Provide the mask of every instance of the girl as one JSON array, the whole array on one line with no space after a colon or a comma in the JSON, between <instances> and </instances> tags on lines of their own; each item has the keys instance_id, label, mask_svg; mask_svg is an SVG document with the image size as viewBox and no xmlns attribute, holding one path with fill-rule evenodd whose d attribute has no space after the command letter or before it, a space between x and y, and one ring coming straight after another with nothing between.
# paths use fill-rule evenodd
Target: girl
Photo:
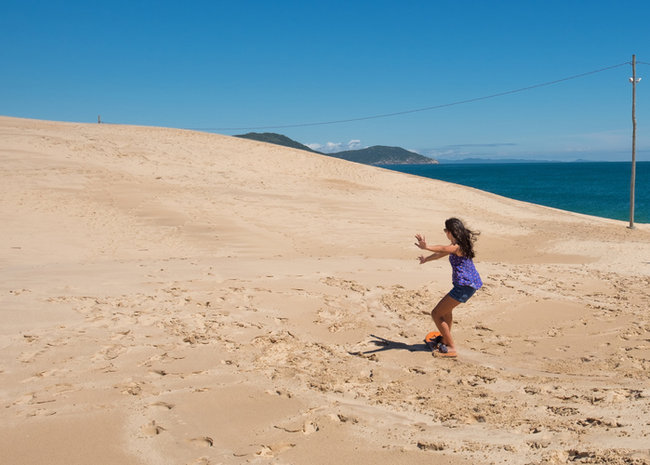
<instances>
[{"instance_id":1,"label":"girl","mask_svg":"<svg viewBox=\"0 0 650 465\"><path fill-rule=\"evenodd\" d=\"M419 256L420 264L441 258L448 255L452 268L452 275L453 289L441 299L431 313L433 319L442 337L442 342L446 347L447 351L443 352L446 348L442 346L433 354L437 356L457 357L456 349L451 334L451 327L453 322L452 311L458 305L467 301L483 284L472 260L475 256L473 244L479 234L466 228L458 218L450 218L445 221L445 232L451 244L446 246L442 245L428 246L424 236L417 234L415 246L434 253L427 257Z\"/></svg>"}]
</instances>

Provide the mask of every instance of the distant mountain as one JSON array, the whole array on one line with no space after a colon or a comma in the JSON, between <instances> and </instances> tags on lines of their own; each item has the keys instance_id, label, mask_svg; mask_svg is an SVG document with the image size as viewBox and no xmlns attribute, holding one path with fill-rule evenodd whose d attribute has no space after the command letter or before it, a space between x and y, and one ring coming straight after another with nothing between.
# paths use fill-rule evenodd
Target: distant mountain
<instances>
[{"instance_id":1,"label":"distant mountain","mask_svg":"<svg viewBox=\"0 0 650 465\"><path fill-rule=\"evenodd\" d=\"M329 154L330 156L364 164L375 165L408 164L437 164L438 161L398 147L378 146L373 146L368 148L357 150L346 151Z\"/></svg>"},{"instance_id":2,"label":"distant mountain","mask_svg":"<svg viewBox=\"0 0 650 465\"><path fill-rule=\"evenodd\" d=\"M307 151L364 164L375 165L406 164L438 164L436 160L409 151L399 147L375 146L359 150L355 150L332 153L324 153L316 151L283 135L274 133L246 133L248 134L236 135L235 137L250 139Z\"/></svg>"},{"instance_id":3,"label":"distant mountain","mask_svg":"<svg viewBox=\"0 0 650 465\"><path fill-rule=\"evenodd\" d=\"M549 163L552 161L546 160L516 159L500 159L467 158L463 159L437 159L442 164L502 164L525 163Z\"/></svg>"},{"instance_id":4,"label":"distant mountain","mask_svg":"<svg viewBox=\"0 0 650 465\"><path fill-rule=\"evenodd\" d=\"M246 133L248 134L237 135L234 137L244 138L258 141L265 142L288 147L307 151L315 153L321 153L316 151L315 151L308 147L283 135L274 133Z\"/></svg>"}]
</instances>

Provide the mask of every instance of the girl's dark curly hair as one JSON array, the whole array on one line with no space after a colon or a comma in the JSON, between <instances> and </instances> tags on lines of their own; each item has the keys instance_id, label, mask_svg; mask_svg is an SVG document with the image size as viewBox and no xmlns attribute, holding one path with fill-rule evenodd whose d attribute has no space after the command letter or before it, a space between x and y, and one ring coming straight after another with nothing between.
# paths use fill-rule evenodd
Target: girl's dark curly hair
<instances>
[{"instance_id":1,"label":"girl's dark curly hair","mask_svg":"<svg viewBox=\"0 0 650 465\"><path fill-rule=\"evenodd\" d=\"M450 218L445 221L445 227L447 231L449 231L459 246L463 255L468 258L473 259L475 255L473 244L476 240L480 232L471 230L465 227L461 220L454 218Z\"/></svg>"}]
</instances>

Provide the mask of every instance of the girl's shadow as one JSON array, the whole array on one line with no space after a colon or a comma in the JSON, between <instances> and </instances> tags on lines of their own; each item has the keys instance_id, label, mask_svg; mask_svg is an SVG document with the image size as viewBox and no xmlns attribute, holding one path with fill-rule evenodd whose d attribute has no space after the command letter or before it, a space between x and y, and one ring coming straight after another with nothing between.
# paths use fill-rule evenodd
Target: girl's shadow
<instances>
[{"instance_id":1,"label":"girl's shadow","mask_svg":"<svg viewBox=\"0 0 650 465\"><path fill-rule=\"evenodd\" d=\"M411 352L422 351L431 351L424 342L419 344L405 344L407 343L393 341L388 339L371 334L371 337L376 339L369 342L380 347L373 350L353 352L349 353L353 355L366 355L388 350L407 350Z\"/></svg>"}]
</instances>

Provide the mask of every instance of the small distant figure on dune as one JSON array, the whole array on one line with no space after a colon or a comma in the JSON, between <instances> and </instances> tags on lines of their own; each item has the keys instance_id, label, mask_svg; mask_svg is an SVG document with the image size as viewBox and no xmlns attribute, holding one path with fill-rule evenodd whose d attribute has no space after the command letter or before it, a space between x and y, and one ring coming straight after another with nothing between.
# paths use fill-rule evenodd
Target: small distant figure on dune
<instances>
[{"instance_id":1,"label":"small distant figure on dune","mask_svg":"<svg viewBox=\"0 0 650 465\"><path fill-rule=\"evenodd\" d=\"M462 221L456 218L450 218L445 221L444 231L451 244L428 246L425 237L420 234L416 234L416 246L421 249L433 252L430 256L419 256L420 265L443 257L448 256L452 269L452 290L442 298L432 311L431 315L439 333L430 332L425 340L433 352L433 356L450 357L457 357L456 347L451 334L451 329L453 321L453 309L461 303L467 302L483 284L479 274L473 262L475 256L474 243L480 233L467 229ZM429 336L434 336L433 340Z\"/></svg>"}]
</instances>

